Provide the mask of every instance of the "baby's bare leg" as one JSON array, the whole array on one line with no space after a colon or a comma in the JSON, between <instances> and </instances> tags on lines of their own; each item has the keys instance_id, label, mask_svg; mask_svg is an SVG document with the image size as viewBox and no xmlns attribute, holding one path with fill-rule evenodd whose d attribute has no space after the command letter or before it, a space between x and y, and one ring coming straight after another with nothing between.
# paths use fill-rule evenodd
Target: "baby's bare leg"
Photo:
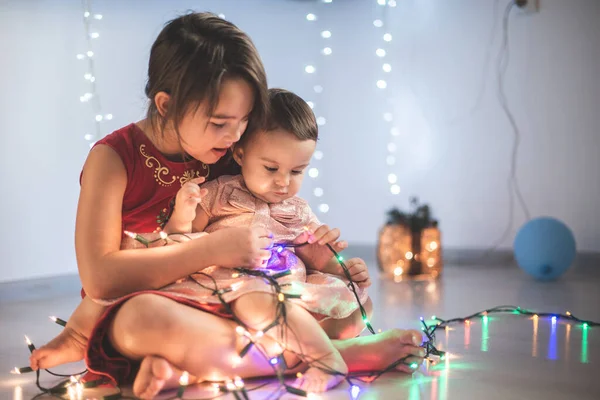
<instances>
[{"instance_id":1,"label":"baby's bare leg","mask_svg":"<svg viewBox=\"0 0 600 400\"><path fill-rule=\"evenodd\" d=\"M286 309L286 319L264 333L270 337L279 341L283 348L298 354L300 358L306 360L310 366L298 383L299 387L309 392L323 392L335 386L341 382L348 371L348 368L339 352L313 317L304 308L287 301L284 305ZM276 297L268 293L249 293L241 297L233 303L233 310L236 316L246 325L255 331L262 331L270 326L276 319L278 301ZM323 370L342 373L341 375L328 373Z\"/></svg>"},{"instance_id":2,"label":"baby's bare leg","mask_svg":"<svg viewBox=\"0 0 600 400\"><path fill-rule=\"evenodd\" d=\"M85 297L73 313L68 321L66 326L59 335L47 344L36 350L31 354L30 361L30 365L34 370L41 369L46 369L66 363L78 361L83 359L90 335L96 323L104 311L106 307L94 303L89 297Z\"/></svg>"},{"instance_id":3,"label":"baby's bare leg","mask_svg":"<svg viewBox=\"0 0 600 400\"><path fill-rule=\"evenodd\" d=\"M327 334L330 339L350 339L359 336L366 326L359 308L349 316L343 319L329 319L319 322L320 325ZM368 320L370 320L373 313L373 307L371 299L369 297L363 306L366 312Z\"/></svg>"}]
</instances>

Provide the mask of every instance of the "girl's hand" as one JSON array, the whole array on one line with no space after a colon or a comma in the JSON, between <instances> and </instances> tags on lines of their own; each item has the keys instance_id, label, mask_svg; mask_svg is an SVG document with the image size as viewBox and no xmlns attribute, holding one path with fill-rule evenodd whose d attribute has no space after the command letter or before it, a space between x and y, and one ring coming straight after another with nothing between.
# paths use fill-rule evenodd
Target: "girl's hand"
<instances>
[{"instance_id":1,"label":"girl's hand","mask_svg":"<svg viewBox=\"0 0 600 400\"><path fill-rule=\"evenodd\" d=\"M362 259L358 258L353 258L345 261L344 263L348 269L348 270L353 282L355 282L359 288L368 288L371 284L369 273L366 264Z\"/></svg>"},{"instance_id":2,"label":"girl's hand","mask_svg":"<svg viewBox=\"0 0 600 400\"><path fill-rule=\"evenodd\" d=\"M214 240L212 249L214 253L215 264L219 266L228 268L245 267L260 267L271 258L271 248L273 243L272 236L265 228L250 228L246 227L242 228L233 227L231 228L223 229L213 232L206 239Z\"/></svg>"}]
</instances>

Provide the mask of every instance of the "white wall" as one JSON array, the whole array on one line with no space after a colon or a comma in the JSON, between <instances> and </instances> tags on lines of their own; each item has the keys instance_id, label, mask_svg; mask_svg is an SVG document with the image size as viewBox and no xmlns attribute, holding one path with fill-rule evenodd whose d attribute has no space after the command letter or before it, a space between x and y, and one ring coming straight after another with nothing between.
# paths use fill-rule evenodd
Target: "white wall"
<instances>
[{"instance_id":1,"label":"white wall","mask_svg":"<svg viewBox=\"0 0 600 400\"><path fill-rule=\"evenodd\" d=\"M311 194L314 187L323 186L330 213L322 219L343 229L344 237L355 243L374 244L386 210L395 204L406 207L408 196L415 194L430 203L441 222L446 248L488 248L500 237L509 220L507 183L513 134L496 98L495 58L500 45L502 12L507 0L498 0L495 37L490 48L495 0L403 0L387 14L393 36L387 59L394 66L385 92L374 87L381 75L381 61L374 54L384 32L371 24L380 11L375 0L336 0L331 4L294 0L133 1L95 0L93 9L105 17L95 26L101 37L94 42L97 84L104 111L115 116L102 126L105 134L139 118L144 112L143 88L149 47L165 21L188 9L199 7L224 14L253 37L264 59L271 85L288 88L317 103L316 114L327 118L320 145L326 157L316 165L321 173L317 181L308 180L303 191L316 207L319 203ZM93 131L93 116L89 104L81 104L78 97L86 91L85 64L74 57L86 50L80 3L55 0L0 0L0 182L4 229L0 233L0 281L74 273L73 232L80 170L89 148L82 135ZM506 93L522 134L517 170L521 188L532 215L551 215L562 219L573 229L580 250L600 251L599 173L600 125L600 44L600 2L593 0L541 0L541 12L530 17L515 12L510 19L510 64L506 77ZM382 120L387 103L394 109L394 124L400 129L398 161L392 170L385 164L390 124ZM319 52L326 42L318 34L324 28L334 34L328 42L334 53L325 59ZM397 197L390 194L387 173L397 173L402 191ZM320 17L316 23L308 23L303 16L312 11ZM317 66L317 73L309 76L302 71L309 63ZM311 91L317 82L326 89L320 96ZM516 213L515 225L524 223L523 213ZM514 232L501 245L510 248ZM485 68L487 53L492 57Z\"/></svg>"}]
</instances>

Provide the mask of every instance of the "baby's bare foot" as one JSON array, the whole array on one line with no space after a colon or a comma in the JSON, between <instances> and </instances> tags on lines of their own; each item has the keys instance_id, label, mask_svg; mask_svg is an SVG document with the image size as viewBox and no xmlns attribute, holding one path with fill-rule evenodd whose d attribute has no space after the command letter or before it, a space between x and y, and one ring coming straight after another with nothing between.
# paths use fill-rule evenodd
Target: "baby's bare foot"
<instances>
[{"instance_id":1,"label":"baby's bare foot","mask_svg":"<svg viewBox=\"0 0 600 400\"><path fill-rule=\"evenodd\" d=\"M88 340L87 338L70 327L66 327L60 334L47 344L40 348L33 351L30 357L30 367L35 370L42 369L48 369L58 365L82 360L84 356Z\"/></svg>"},{"instance_id":2,"label":"baby's bare foot","mask_svg":"<svg viewBox=\"0 0 600 400\"><path fill-rule=\"evenodd\" d=\"M321 358L317 361L313 362L307 371L297 379L295 386L300 389L304 390L309 393L315 393L324 392L338 385L344 378L348 371L347 367L339 352L335 351L329 355ZM325 371L330 371L330 373Z\"/></svg>"},{"instance_id":3,"label":"baby's bare foot","mask_svg":"<svg viewBox=\"0 0 600 400\"><path fill-rule=\"evenodd\" d=\"M173 375L173 368L169 362L162 358L153 356L148 356L142 360L140 368L133 385L134 394L141 399L152 399L162 390L166 383Z\"/></svg>"},{"instance_id":4,"label":"baby's bare foot","mask_svg":"<svg viewBox=\"0 0 600 400\"><path fill-rule=\"evenodd\" d=\"M404 362L396 367L397 370L408 373L414 372L414 366L422 363L425 352L420 346L423 340L422 332L411 330L392 329L375 335L363 336L337 342L337 347L348 367L350 372L381 371L400 359L405 358Z\"/></svg>"}]
</instances>

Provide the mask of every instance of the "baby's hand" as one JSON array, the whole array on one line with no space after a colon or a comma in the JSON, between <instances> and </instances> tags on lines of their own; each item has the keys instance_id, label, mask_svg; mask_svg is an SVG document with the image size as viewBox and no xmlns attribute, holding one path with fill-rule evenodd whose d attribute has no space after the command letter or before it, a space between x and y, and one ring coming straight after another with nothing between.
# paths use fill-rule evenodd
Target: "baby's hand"
<instances>
[{"instance_id":1,"label":"baby's hand","mask_svg":"<svg viewBox=\"0 0 600 400\"><path fill-rule=\"evenodd\" d=\"M347 242L343 241L337 242L336 241L340 236L340 232L339 228L331 229L326 225L319 226L315 223L311 223L308 227L305 228L308 234L308 240L307 240L309 244L316 243L320 245L330 244L337 251L344 250L347 246Z\"/></svg>"},{"instance_id":2,"label":"baby's hand","mask_svg":"<svg viewBox=\"0 0 600 400\"><path fill-rule=\"evenodd\" d=\"M369 273L366 264L362 259L358 258L353 258L344 262L348 270L351 277L352 281L356 283L358 287L363 288L368 288L371 284Z\"/></svg>"},{"instance_id":3,"label":"baby's hand","mask_svg":"<svg viewBox=\"0 0 600 400\"><path fill-rule=\"evenodd\" d=\"M308 245L296 248L296 253L302 260L305 264L307 268L324 272L333 273L337 275L341 268L337 263L333 253L325 244L329 244L336 252L340 252L347 247L347 242L343 241L336 242L340 235L339 229L331 229L326 225L318 226L317 224L311 223L294 241L295 244L303 244L308 242Z\"/></svg>"},{"instance_id":4,"label":"baby's hand","mask_svg":"<svg viewBox=\"0 0 600 400\"><path fill-rule=\"evenodd\" d=\"M207 189L201 189L199 185L205 181L205 177L201 177L192 179L185 183L178 192L176 196L174 210L165 229L166 233L173 232L187 232L191 231L191 223L196 217L196 210L198 205L202 199L207 193Z\"/></svg>"}]
</instances>

